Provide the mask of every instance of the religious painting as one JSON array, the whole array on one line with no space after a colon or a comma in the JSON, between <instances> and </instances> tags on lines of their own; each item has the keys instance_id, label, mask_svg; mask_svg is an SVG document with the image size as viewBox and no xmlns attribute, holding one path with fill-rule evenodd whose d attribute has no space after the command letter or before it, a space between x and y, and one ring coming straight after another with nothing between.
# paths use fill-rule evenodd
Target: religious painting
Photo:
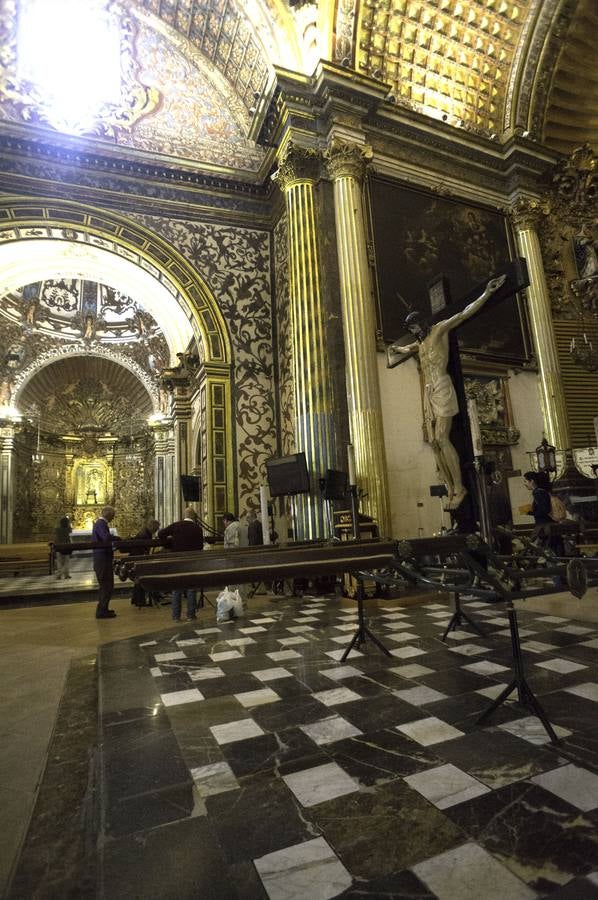
<instances>
[{"instance_id":1,"label":"religious painting","mask_svg":"<svg viewBox=\"0 0 598 900\"><path fill-rule=\"evenodd\" d=\"M514 256L505 217L496 211L418 190L381 178L373 178L369 185L370 217L374 245L380 328L385 341L410 340L403 321L409 312L418 310L425 320L446 301L456 306L478 286L481 293L487 281L507 266ZM460 350L505 363L522 364L530 358L530 345L522 298L511 296L491 309L483 310L459 329L458 336Z\"/></svg>"}]
</instances>

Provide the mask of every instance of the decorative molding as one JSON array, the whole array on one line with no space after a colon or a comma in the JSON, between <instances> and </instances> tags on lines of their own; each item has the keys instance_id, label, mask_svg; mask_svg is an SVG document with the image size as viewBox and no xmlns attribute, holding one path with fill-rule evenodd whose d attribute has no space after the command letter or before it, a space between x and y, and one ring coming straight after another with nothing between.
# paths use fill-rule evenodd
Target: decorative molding
<instances>
[{"instance_id":1,"label":"decorative molding","mask_svg":"<svg viewBox=\"0 0 598 900\"><path fill-rule=\"evenodd\" d=\"M318 149L302 147L290 141L286 145L280 157L279 167L272 176L272 180L277 183L283 192L288 191L294 184L307 181L315 182L319 179L321 172L322 155Z\"/></svg>"}]
</instances>

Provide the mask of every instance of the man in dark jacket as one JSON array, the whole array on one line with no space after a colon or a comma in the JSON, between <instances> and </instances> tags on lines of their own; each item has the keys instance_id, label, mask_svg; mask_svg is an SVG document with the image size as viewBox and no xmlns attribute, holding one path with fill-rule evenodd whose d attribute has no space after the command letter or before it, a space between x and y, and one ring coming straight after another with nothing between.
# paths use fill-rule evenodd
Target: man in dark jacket
<instances>
[{"instance_id":1,"label":"man in dark jacket","mask_svg":"<svg viewBox=\"0 0 598 900\"><path fill-rule=\"evenodd\" d=\"M143 540L152 541L159 527L160 523L155 518L150 518L139 532L134 536L133 540ZM139 608L152 605L152 603L148 602L145 590L138 584L134 584L131 603ZM143 555L149 554L151 548L139 548L132 552Z\"/></svg>"},{"instance_id":2,"label":"man in dark jacket","mask_svg":"<svg viewBox=\"0 0 598 900\"><path fill-rule=\"evenodd\" d=\"M158 539L166 541L168 548L174 552L195 551L203 551L203 531L197 521L197 516L194 510L189 507L184 510L184 518L160 530L157 535ZM185 592L187 599L187 622L196 618L196 591L188 588ZM172 594L172 617L177 623L181 618L182 590L174 590Z\"/></svg>"},{"instance_id":3,"label":"man in dark jacket","mask_svg":"<svg viewBox=\"0 0 598 900\"><path fill-rule=\"evenodd\" d=\"M102 510L100 515L93 525L92 534L92 542L104 545L93 549L93 565L99 588L98 601L96 612L96 619L116 618L116 613L108 608L114 585L113 560L113 538L109 526L115 515L115 509L110 506L105 506Z\"/></svg>"}]
</instances>

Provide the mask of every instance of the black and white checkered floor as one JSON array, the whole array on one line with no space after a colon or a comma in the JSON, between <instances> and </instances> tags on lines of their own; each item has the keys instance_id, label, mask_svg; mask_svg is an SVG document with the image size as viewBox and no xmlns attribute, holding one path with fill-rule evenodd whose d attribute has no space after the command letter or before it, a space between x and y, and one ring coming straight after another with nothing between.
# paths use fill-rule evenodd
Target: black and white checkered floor
<instances>
[{"instance_id":1,"label":"black and white checkered floor","mask_svg":"<svg viewBox=\"0 0 598 900\"><path fill-rule=\"evenodd\" d=\"M502 705L481 728L475 720L511 678L510 636L504 606L470 602L463 608L482 625L484 638L461 629L440 642L450 614L446 602L405 606L393 601L368 606L370 626L392 652L387 658L368 642L341 664L339 660L356 627L352 601L308 598L281 600L266 611L229 624L168 629L149 640L130 639L102 647L100 659L103 778L103 895L107 898L157 897L291 900L348 897L513 900L549 895L558 898L598 898L598 626L538 613L520 612L520 627L529 683L542 703L561 741L551 746L539 721L512 701Z\"/></svg>"}]
</instances>

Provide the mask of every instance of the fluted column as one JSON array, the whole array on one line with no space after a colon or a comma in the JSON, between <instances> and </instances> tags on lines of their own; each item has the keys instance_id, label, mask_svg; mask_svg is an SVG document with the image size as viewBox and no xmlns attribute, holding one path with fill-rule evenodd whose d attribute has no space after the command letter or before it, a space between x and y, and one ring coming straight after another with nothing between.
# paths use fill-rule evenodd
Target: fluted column
<instances>
[{"instance_id":1,"label":"fluted column","mask_svg":"<svg viewBox=\"0 0 598 900\"><path fill-rule=\"evenodd\" d=\"M173 480L172 474L174 459L174 439L171 421L167 419L161 419L151 425L154 438L154 514L157 520L165 527L179 517L175 513L175 506L172 485Z\"/></svg>"},{"instance_id":2,"label":"fluted column","mask_svg":"<svg viewBox=\"0 0 598 900\"><path fill-rule=\"evenodd\" d=\"M521 198L516 202L511 211L520 254L526 258L531 283L527 290L530 322L539 371L540 389L547 440L559 449L569 449L570 442L567 412L552 318L550 299L546 282L540 245L536 226L542 213L540 202L529 198Z\"/></svg>"},{"instance_id":3,"label":"fluted column","mask_svg":"<svg viewBox=\"0 0 598 900\"><path fill-rule=\"evenodd\" d=\"M0 425L0 544L8 544L13 542L13 529L15 486L15 449L14 445L15 433L15 428L11 424Z\"/></svg>"},{"instance_id":4,"label":"fluted column","mask_svg":"<svg viewBox=\"0 0 598 900\"><path fill-rule=\"evenodd\" d=\"M327 154L329 171L333 180L342 313L347 377L347 398L351 441L355 450L356 473L358 485L367 495L362 508L377 521L382 535L390 535L390 514L376 347L376 318L366 244L365 220L362 200L361 183L367 157L372 152L354 144L332 141Z\"/></svg>"},{"instance_id":5,"label":"fluted column","mask_svg":"<svg viewBox=\"0 0 598 900\"><path fill-rule=\"evenodd\" d=\"M317 481L330 468L335 468L334 432L332 418L332 386L325 345L325 326L319 267L320 261L314 202L314 185L319 176L320 158L316 150L298 147L289 142L281 155L279 168L273 177L284 193L288 220L289 246L290 297L295 399L295 418L297 450L305 452L311 479L311 495L301 495L295 499L295 514L298 537L312 539L324 536L324 516Z\"/></svg>"}]
</instances>

